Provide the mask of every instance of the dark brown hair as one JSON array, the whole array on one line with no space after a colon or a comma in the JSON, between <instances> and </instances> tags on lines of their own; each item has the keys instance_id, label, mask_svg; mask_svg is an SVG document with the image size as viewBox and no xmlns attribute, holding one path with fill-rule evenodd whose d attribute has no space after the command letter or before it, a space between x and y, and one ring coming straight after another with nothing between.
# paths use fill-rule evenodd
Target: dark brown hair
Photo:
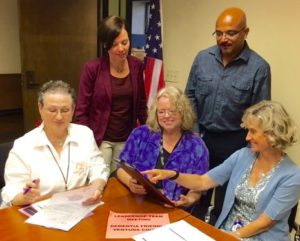
<instances>
[{"instance_id":1,"label":"dark brown hair","mask_svg":"<svg viewBox=\"0 0 300 241\"><path fill-rule=\"evenodd\" d=\"M104 47L107 52L110 48L111 48L116 37L120 34L122 29L123 29L124 27L128 34L128 28L126 23L124 19L118 16L108 16L102 21L98 30L99 40L100 42L104 44Z\"/></svg>"}]
</instances>

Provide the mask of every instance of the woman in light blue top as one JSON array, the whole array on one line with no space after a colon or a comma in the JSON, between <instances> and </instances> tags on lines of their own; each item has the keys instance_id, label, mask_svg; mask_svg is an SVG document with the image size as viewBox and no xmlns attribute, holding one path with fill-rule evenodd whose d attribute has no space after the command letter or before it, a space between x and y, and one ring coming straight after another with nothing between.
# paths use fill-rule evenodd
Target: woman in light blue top
<instances>
[{"instance_id":1,"label":"woman in light blue top","mask_svg":"<svg viewBox=\"0 0 300 241\"><path fill-rule=\"evenodd\" d=\"M246 110L243 116L241 126L249 130L246 139L250 145L232 154L224 163L213 169L204 175L178 174L173 171L161 170L156 169L145 172L153 182L167 178L171 178L176 175L177 177L175 182L186 187L201 190L206 190L223 184L227 181L229 181L222 212L216 224L216 226L243 240L262 240L269 241L274 240L289 241L288 218L292 208L297 202L300 196L300 170L290 159L284 151L289 146L296 142L296 127L286 111L279 103L272 101L262 101Z\"/></svg>"}]
</instances>

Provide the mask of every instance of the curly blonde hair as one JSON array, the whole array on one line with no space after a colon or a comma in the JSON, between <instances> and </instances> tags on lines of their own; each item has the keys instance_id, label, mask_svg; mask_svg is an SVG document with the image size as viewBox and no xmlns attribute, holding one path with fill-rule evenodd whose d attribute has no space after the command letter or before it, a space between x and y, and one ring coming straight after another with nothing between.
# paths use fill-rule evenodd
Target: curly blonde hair
<instances>
[{"instance_id":1,"label":"curly blonde hair","mask_svg":"<svg viewBox=\"0 0 300 241\"><path fill-rule=\"evenodd\" d=\"M296 143L298 138L297 133L297 129L295 124L287 112L281 104L277 102L273 101L268 101L264 100L246 109L242 118L242 123L240 127L247 128L247 121L251 118L258 121L259 127L263 130L267 137L271 146L283 152L287 147L292 145Z\"/></svg>"},{"instance_id":2,"label":"curly blonde hair","mask_svg":"<svg viewBox=\"0 0 300 241\"><path fill-rule=\"evenodd\" d=\"M150 108L148 111L148 117L146 122L149 127L151 130L156 132L160 130L161 130L161 128L158 122L157 117L157 109L158 101L161 97L165 97L169 99L171 105L175 110L179 111L179 113L181 117L181 130L184 131L192 131L195 120L195 115L192 108L190 101L182 91L176 87L172 86L167 86L159 91Z\"/></svg>"}]
</instances>

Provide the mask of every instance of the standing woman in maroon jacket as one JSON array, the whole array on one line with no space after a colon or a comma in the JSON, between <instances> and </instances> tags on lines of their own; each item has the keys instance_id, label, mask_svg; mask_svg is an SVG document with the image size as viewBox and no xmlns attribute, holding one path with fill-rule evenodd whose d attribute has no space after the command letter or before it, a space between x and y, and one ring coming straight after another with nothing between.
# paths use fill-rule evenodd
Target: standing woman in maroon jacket
<instances>
[{"instance_id":1,"label":"standing woman in maroon jacket","mask_svg":"<svg viewBox=\"0 0 300 241\"><path fill-rule=\"evenodd\" d=\"M125 21L121 18L116 16L109 16L102 21L98 32L100 41L102 42L107 53L102 57L89 61L84 65L79 85L75 118L76 123L83 124L89 127L93 130L96 141L99 146L105 161L110 164L111 172L115 170L113 159L118 157L120 151L130 133L137 124L144 124L147 117L147 107L144 87L143 70L143 65L140 60L132 56L128 56L130 43Z\"/></svg>"}]
</instances>

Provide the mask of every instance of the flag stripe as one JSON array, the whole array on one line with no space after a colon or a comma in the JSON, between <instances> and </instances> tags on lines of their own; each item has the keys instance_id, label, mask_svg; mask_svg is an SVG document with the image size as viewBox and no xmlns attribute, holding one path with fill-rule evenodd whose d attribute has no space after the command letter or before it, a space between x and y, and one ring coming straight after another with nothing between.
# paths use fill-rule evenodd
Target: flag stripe
<instances>
[{"instance_id":1,"label":"flag stripe","mask_svg":"<svg viewBox=\"0 0 300 241\"><path fill-rule=\"evenodd\" d=\"M151 74L148 75L147 85L149 89L147 90L149 90L147 98L148 98L148 106L152 103L153 99L154 99L157 92L163 85L164 87L163 78L162 66L163 66L162 60L158 59L155 59L151 58L151 66L150 64L148 70L152 69ZM147 62L149 59L148 57L148 59Z\"/></svg>"},{"instance_id":2,"label":"flag stripe","mask_svg":"<svg viewBox=\"0 0 300 241\"><path fill-rule=\"evenodd\" d=\"M150 0L150 12L149 27L147 33L147 43L145 47L146 56L145 61L145 89L147 101L149 107L156 95L158 90L164 86L163 73L162 50L161 28L160 11L160 0Z\"/></svg>"},{"instance_id":3,"label":"flag stripe","mask_svg":"<svg viewBox=\"0 0 300 241\"><path fill-rule=\"evenodd\" d=\"M146 61L145 74L145 90L147 99L147 101L150 93L151 84L154 62L155 59L151 57L148 57L144 60Z\"/></svg>"}]
</instances>

